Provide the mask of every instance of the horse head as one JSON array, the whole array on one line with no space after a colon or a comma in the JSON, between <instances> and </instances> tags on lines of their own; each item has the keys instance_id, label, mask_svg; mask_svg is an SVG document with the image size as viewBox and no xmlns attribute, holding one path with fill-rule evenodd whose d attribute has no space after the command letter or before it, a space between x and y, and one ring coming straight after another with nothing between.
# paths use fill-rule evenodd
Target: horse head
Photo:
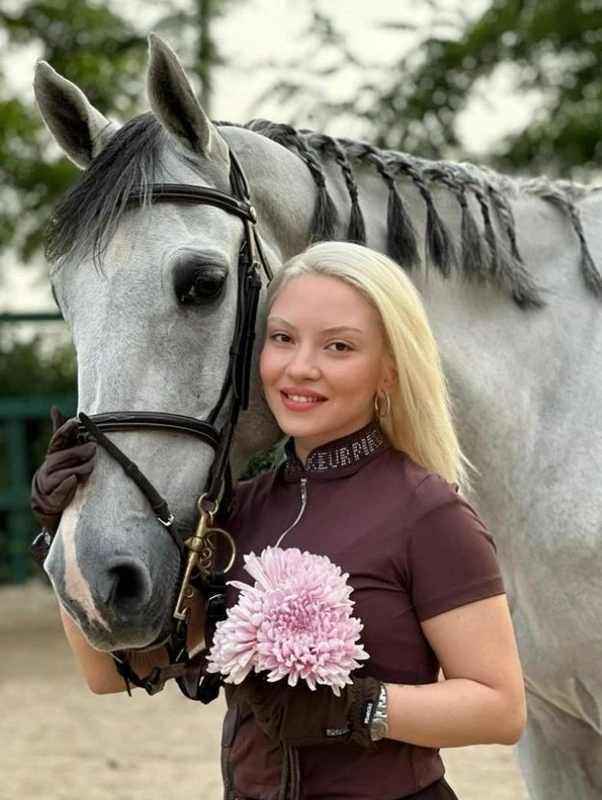
<instances>
[{"instance_id":1,"label":"horse head","mask_svg":"<svg viewBox=\"0 0 602 800\"><path fill-rule=\"evenodd\" d=\"M175 413L205 421L218 406L235 331L238 296L237 266L244 228L241 218L213 205L150 201L150 185L174 183L201 186L231 195L231 159L228 145L198 103L186 76L173 52L156 37L151 37L147 88L151 111L117 128L92 106L82 91L42 61L36 69L35 96L44 121L64 153L84 171L82 178L62 201L51 224L49 247L53 293L72 334L77 354L79 409L89 415L121 411ZM94 473L65 512L45 566L62 605L74 617L93 646L101 650L147 647L167 636L180 568L180 552L153 513L142 493L104 449L98 448ZM215 451L205 443L180 432L153 431L112 432L109 437L135 462L167 501L183 537L195 527L196 500L211 469ZM233 472L238 472L250 453L276 439L277 429L254 387L251 393L253 424L243 424L231 452Z\"/></svg>"}]
</instances>

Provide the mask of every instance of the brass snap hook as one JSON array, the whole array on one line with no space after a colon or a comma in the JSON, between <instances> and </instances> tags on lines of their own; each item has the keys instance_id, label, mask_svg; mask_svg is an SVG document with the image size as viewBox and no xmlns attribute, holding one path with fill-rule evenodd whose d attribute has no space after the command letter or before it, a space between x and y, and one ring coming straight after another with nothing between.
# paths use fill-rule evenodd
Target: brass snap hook
<instances>
[{"instance_id":1,"label":"brass snap hook","mask_svg":"<svg viewBox=\"0 0 602 800\"><path fill-rule=\"evenodd\" d=\"M214 564L218 536L224 536L231 549L230 557L223 572L228 572L234 564L236 553L236 547L233 537L224 529L212 527L214 517L219 507L218 500L207 500L205 493L198 498L197 505L200 515L195 533L183 543L189 550L185 571L173 615L175 619L183 621L188 619L190 611L185 605L185 601L191 597L190 582L195 570L206 576L210 573Z\"/></svg>"}]
</instances>

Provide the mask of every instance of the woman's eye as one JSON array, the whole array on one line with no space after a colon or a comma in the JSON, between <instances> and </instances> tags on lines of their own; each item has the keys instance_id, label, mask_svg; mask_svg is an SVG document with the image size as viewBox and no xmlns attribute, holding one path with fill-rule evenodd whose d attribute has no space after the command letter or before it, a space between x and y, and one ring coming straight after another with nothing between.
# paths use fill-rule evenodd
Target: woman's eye
<instances>
[{"instance_id":1,"label":"woman's eye","mask_svg":"<svg viewBox=\"0 0 602 800\"><path fill-rule=\"evenodd\" d=\"M283 333L275 333L270 335L270 339L278 343L290 343L291 339L290 335Z\"/></svg>"},{"instance_id":2,"label":"woman's eye","mask_svg":"<svg viewBox=\"0 0 602 800\"><path fill-rule=\"evenodd\" d=\"M351 347L347 343L343 342L334 342L330 344L329 343L328 348L337 352L346 352L351 350Z\"/></svg>"}]
</instances>

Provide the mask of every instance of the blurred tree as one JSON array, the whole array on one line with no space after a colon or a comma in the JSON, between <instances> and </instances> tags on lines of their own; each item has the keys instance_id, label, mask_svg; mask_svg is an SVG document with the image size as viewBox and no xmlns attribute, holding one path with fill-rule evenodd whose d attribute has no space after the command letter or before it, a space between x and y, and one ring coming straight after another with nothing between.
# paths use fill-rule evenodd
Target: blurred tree
<instances>
[{"instance_id":1,"label":"blurred tree","mask_svg":"<svg viewBox=\"0 0 602 800\"><path fill-rule=\"evenodd\" d=\"M379 122L400 148L420 146L435 153L460 145L457 126L458 116L476 91L487 92L488 84L483 80L504 68L509 69L508 76L518 94L536 92L540 98L534 115L524 128L505 137L493 150L490 158L499 166L509 170L526 167L535 172L570 172L572 167L594 167L602 162L601 122L602 113L602 6L594 0L574 0L567 9L566 0L494 0L479 18L468 23L455 40L432 39L426 42L420 60L408 76L394 80L376 97L367 115ZM420 124L403 128L404 117Z\"/></svg>"},{"instance_id":2,"label":"blurred tree","mask_svg":"<svg viewBox=\"0 0 602 800\"><path fill-rule=\"evenodd\" d=\"M78 171L53 148L35 108L30 92L8 80L9 75L14 75L22 54L34 52L83 89L93 104L110 118L125 119L134 113L143 97L148 31L154 30L166 36L182 58L187 68L203 80L203 99L209 104L212 67L225 63L212 37L211 23L231 6L236 0L186 0L175 6L175 0L152 0L143 4L131 3L127 15L116 12L117 2L86 0L6 0L0 9L0 156L0 253L10 248L22 263L33 261L40 252L46 220L59 198L76 177Z\"/></svg>"},{"instance_id":3,"label":"blurred tree","mask_svg":"<svg viewBox=\"0 0 602 800\"><path fill-rule=\"evenodd\" d=\"M77 390L76 363L74 350L68 342L49 348L47 338L39 333L28 341L22 341L15 336L10 336L1 331L0 342L0 384L2 388L2 396L49 396L65 394L76 394Z\"/></svg>"},{"instance_id":4,"label":"blurred tree","mask_svg":"<svg viewBox=\"0 0 602 800\"><path fill-rule=\"evenodd\" d=\"M146 45L144 36L106 7L75 0L28 0L14 5L14 11L0 10L0 31L4 44L0 69L2 78L12 71L22 52L32 48L58 70L85 88L92 102L105 113L128 113L140 91L140 76ZM23 262L30 260L41 244L45 221L58 198L75 178L77 171L67 160L50 151L49 138L30 98L30 92L24 93L22 86L13 86L4 79L0 93L0 165L2 210L0 214L0 250L11 247Z\"/></svg>"},{"instance_id":5,"label":"blurred tree","mask_svg":"<svg viewBox=\"0 0 602 800\"><path fill-rule=\"evenodd\" d=\"M170 43L177 47L178 53L183 59L188 70L197 76L200 82L199 98L206 112L211 116L211 100L213 92L213 76L215 68L226 65L226 61L212 32L214 22L225 15L235 4L240 4L243 0L193 0L186 6L174 9L174 0L154 0L155 5L165 6L165 12L154 23L153 30L165 35Z\"/></svg>"},{"instance_id":6,"label":"blurred tree","mask_svg":"<svg viewBox=\"0 0 602 800\"><path fill-rule=\"evenodd\" d=\"M492 0L478 17L468 17L461 2L451 9L449 0L414 0L415 10L431 9L430 19L425 26L404 19L382 22L383 27L399 35L410 31L415 42L394 64L374 64L351 52L330 20L315 9L310 32L314 50L317 35L323 57L307 81L297 77L277 83L268 90L285 101L294 100L323 124L344 114L363 121L365 137L379 145L429 157L472 158L462 141L459 125L461 114L475 98L492 99L493 79L502 75L510 89L527 100L534 111L527 125L496 142L486 161L502 169L570 175L599 168L602 161L601 123L602 113L602 5L596 0ZM333 72L353 68L363 76L353 96L334 102L315 91Z\"/></svg>"}]
</instances>

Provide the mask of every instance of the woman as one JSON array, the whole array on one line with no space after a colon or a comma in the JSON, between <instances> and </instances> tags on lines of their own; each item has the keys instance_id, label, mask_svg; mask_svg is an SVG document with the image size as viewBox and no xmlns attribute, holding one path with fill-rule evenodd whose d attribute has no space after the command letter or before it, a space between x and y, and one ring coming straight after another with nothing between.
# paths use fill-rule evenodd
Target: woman
<instances>
[{"instance_id":1,"label":"woman","mask_svg":"<svg viewBox=\"0 0 602 800\"><path fill-rule=\"evenodd\" d=\"M417 291L398 266L384 256L352 243L318 243L286 264L269 287L267 333L260 358L260 372L266 400L281 429L290 436L284 462L275 472L238 485L234 511L228 523L241 554L277 545L326 555L349 575L355 614L363 622L362 643L370 657L337 698L327 686L313 690L250 678L227 692L230 711L225 729L233 798L272 800L284 796L298 767L304 798L394 799L410 797L421 800L455 797L444 780L439 748L493 742L512 744L521 736L525 721L525 702L521 671L508 608L491 538L457 489L466 483L462 455L453 429L437 349ZM97 691L121 690L110 657L92 650L67 617L66 632L90 685ZM38 475L37 510L44 506L43 476ZM245 580L241 555L231 577ZM229 588L228 606L236 601L235 589ZM145 654L145 668L158 656ZM284 752L288 776L282 778Z\"/></svg>"}]
</instances>

